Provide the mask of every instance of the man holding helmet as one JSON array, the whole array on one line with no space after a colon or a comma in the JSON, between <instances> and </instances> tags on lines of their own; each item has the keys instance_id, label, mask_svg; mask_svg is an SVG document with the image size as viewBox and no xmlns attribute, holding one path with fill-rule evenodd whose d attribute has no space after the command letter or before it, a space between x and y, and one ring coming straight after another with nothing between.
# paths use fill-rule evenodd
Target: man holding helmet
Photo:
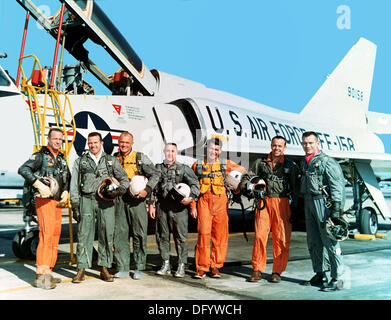
<instances>
[{"instance_id":1,"label":"man holding helmet","mask_svg":"<svg viewBox=\"0 0 391 320\"><path fill-rule=\"evenodd\" d=\"M156 239L163 262L161 269L157 271L158 276L171 273L171 268L169 259L170 255L170 231L172 232L178 257L178 267L174 275L179 278L185 277L185 266L187 262L188 248L188 205L199 196L199 181L193 171L187 166L176 161L177 151L177 145L174 143L167 143L163 151L165 156L164 162L155 166L161 172L160 180L155 190L156 200L156 212L152 199L149 204L149 213L151 218L156 220Z\"/></svg>"},{"instance_id":2,"label":"man holding helmet","mask_svg":"<svg viewBox=\"0 0 391 320\"><path fill-rule=\"evenodd\" d=\"M29 194L34 190L38 192L35 197L35 206L40 233L39 234L39 242L36 255L36 273L35 286L45 289L52 289L62 280L52 277L51 272L57 260L57 248L60 237L62 220L62 213L61 206L67 203L69 192L70 173L65 156L60 150L63 142L63 131L57 128L51 128L48 134L48 144L35 153L19 168L18 172L25 180ZM27 197L33 199L34 195Z\"/></svg>"},{"instance_id":3,"label":"man holding helmet","mask_svg":"<svg viewBox=\"0 0 391 320\"><path fill-rule=\"evenodd\" d=\"M206 146L206 156L201 160L196 161L192 166L193 171L195 172L200 182L200 196L197 202L193 201L191 204L191 209L190 213L193 217L198 219L198 237L195 254L196 266L196 274L193 276L198 279L203 279L211 267L211 276L216 279L221 277L219 270L224 264L228 247L228 204L227 187L225 181L230 172L234 170L244 174L246 169L230 160L220 160L219 157L222 151L222 141L218 138L212 138L207 141ZM212 238L212 248L210 244Z\"/></svg>"},{"instance_id":4,"label":"man holding helmet","mask_svg":"<svg viewBox=\"0 0 391 320\"><path fill-rule=\"evenodd\" d=\"M287 159L284 154L286 147L286 141L284 137L280 136L276 136L272 138L271 147L271 151L266 159L259 159L255 161L250 171L241 179L240 188L244 194L254 192L253 188L264 183L266 188L265 197L265 206L257 208L255 214L255 234L252 257L253 275L247 280L250 282L259 282L262 278L262 273L266 268L266 248L269 235L271 228L273 241L273 266L272 275L270 281L278 284L281 280L280 274L285 270L288 261L290 241L292 226L290 222L291 212L289 198L291 198L291 204L294 209L297 205L298 189L298 179L299 171L297 166L294 162ZM254 183L253 175L262 179Z\"/></svg>"},{"instance_id":5,"label":"man holding helmet","mask_svg":"<svg viewBox=\"0 0 391 320\"><path fill-rule=\"evenodd\" d=\"M133 279L138 280L142 278L142 271L146 268L147 246L146 248L147 238L148 216L146 205L146 199L155 187L159 180L160 175L149 158L141 152L137 152L131 149L134 142L132 133L127 132L122 132L119 138L119 151L115 155L125 171L130 182L130 188L124 195L117 200L114 243L114 257L118 271L114 276L119 278L129 276L130 262L130 241L129 228L133 237L133 255L136 266Z\"/></svg>"},{"instance_id":6,"label":"man holding helmet","mask_svg":"<svg viewBox=\"0 0 391 320\"><path fill-rule=\"evenodd\" d=\"M92 256L95 231L95 220L97 221L98 233L98 264L101 268L100 278L107 282L112 282L113 278L108 271L112 264L113 258L113 245L115 218L115 198L125 193L129 185L129 181L125 172L116 158L103 152L103 141L99 132L93 132L88 135L88 146L89 150L75 160L72 173L71 186L70 190L73 215L74 219L78 222L78 234L77 261L78 271L76 276L72 280L73 283L79 283L85 280L85 268L90 268L92 265Z\"/></svg>"},{"instance_id":7,"label":"man holding helmet","mask_svg":"<svg viewBox=\"0 0 391 320\"><path fill-rule=\"evenodd\" d=\"M343 264L340 246L338 240L343 240L347 235L347 223L341 218L344 201L345 180L340 165L332 158L328 156L319 149L320 143L316 132L309 131L302 134L302 146L305 153L305 158L301 164L302 177L301 181L300 192L304 197L304 207L306 223L308 249L311 257L314 272L317 273L309 281L305 281L303 285L321 286L321 291L335 291L342 288L343 284L339 278L342 274L343 270ZM331 279L329 283L326 274L327 264L331 265L330 266ZM332 233L333 228L337 232L336 234ZM337 229L332 225L338 225Z\"/></svg>"}]
</instances>

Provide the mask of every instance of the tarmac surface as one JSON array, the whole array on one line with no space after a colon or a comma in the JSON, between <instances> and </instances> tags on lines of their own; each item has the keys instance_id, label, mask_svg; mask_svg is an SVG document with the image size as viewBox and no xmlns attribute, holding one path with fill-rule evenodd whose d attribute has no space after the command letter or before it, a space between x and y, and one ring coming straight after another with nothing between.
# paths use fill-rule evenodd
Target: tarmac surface
<instances>
[{"instance_id":1,"label":"tarmac surface","mask_svg":"<svg viewBox=\"0 0 391 320\"><path fill-rule=\"evenodd\" d=\"M189 235L189 258L185 277L179 280L171 275L163 276L154 275L161 263L154 235L148 235L148 246L147 268L141 280L134 280L130 277L116 279L112 284L99 279L100 268L96 265L87 270L86 280L79 284L74 284L70 281L76 273L76 265L68 263L70 249L67 210L63 210L63 230L59 248L59 260L53 271L54 276L59 277L62 281L54 290L39 289L32 286L35 276L35 261L16 258L12 250L12 239L23 225L22 216L22 208L0 208L0 300L140 300L149 300L148 308L156 305L151 301L191 300L194 304L198 301L213 301L223 303L230 301L267 300L294 301L303 300L391 300L391 219L384 220L379 216L379 233L385 234L385 239L378 238L368 241L348 239L341 243L345 268L344 279L344 289L334 292L321 292L318 287L308 287L300 285L301 281L311 279L313 273L306 242L306 233L300 229L292 232L289 261L286 270L282 275L282 281L277 284L269 282L272 269L272 239L269 239L267 267L262 280L256 284L245 281L252 273L251 258L254 235L252 228L251 213L247 214L248 243L244 238L241 231L242 218L239 210L230 210L230 224L229 247L225 266L220 270L222 275L219 280L207 276L203 280L193 279L194 269L194 250L197 239L193 222ZM176 266L175 245L171 245L171 263ZM387 203L391 208L391 199L387 197ZM131 276L134 270L131 264ZM76 224L72 226L76 230ZM75 231L74 235L77 242Z\"/></svg>"}]
</instances>

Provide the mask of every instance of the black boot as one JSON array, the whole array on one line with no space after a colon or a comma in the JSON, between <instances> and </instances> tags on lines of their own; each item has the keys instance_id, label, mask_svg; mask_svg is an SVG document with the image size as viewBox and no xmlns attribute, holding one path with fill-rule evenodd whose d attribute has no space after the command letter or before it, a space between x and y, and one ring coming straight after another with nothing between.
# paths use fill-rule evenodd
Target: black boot
<instances>
[{"instance_id":1,"label":"black boot","mask_svg":"<svg viewBox=\"0 0 391 320\"><path fill-rule=\"evenodd\" d=\"M329 283L323 284L323 285L320 290L326 292L331 292L344 289L343 288L343 281L332 278Z\"/></svg>"},{"instance_id":2,"label":"black boot","mask_svg":"<svg viewBox=\"0 0 391 320\"><path fill-rule=\"evenodd\" d=\"M323 272L317 272L309 281L305 281L301 283L301 285L308 286L322 286L327 285L328 281L328 279L325 273Z\"/></svg>"}]
</instances>

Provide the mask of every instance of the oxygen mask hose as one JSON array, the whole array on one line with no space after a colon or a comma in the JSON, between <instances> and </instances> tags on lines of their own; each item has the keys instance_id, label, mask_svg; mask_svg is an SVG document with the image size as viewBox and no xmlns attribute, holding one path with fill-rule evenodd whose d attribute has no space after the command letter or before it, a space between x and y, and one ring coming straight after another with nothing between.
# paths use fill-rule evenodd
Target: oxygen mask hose
<instances>
[{"instance_id":1,"label":"oxygen mask hose","mask_svg":"<svg viewBox=\"0 0 391 320\"><path fill-rule=\"evenodd\" d=\"M261 211L262 210L266 207L266 203L265 198L266 193L263 187L261 188L254 188L253 192L254 196L254 203L257 209ZM261 202L261 205L258 203Z\"/></svg>"}]
</instances>

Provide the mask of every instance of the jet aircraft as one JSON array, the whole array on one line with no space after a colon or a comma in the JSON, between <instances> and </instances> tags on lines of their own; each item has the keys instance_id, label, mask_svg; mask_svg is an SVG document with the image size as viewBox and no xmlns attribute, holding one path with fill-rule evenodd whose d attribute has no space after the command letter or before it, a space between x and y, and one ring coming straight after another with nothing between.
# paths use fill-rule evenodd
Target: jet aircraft
<instances>
[{"instance_id":1,"label":"jet aircraft","mask_svg":"<svg viewBox=\"0 0 391 320\"><path fill-rule=\"evenodd\" d=\"M302 133L310 130L318 133L323 151L338 160L343 169L348 186L352 187L354 204L344 210L355 216L359 229L364 233L375 233L377 229L377 213L384 218L391 218L390 212L379 186L379 181L391 178L391 155L385 152L383 143L376 133L391 134L391 115L368 111L377 46L369 40L361 38L353 46L306 105L300 113L285 112L229 93L206 87L202 84L154 69L149 70L119 31L96 2L84 0L63 0L63 7L50 17L42 13L32 0L17 0L53 37L62 41L64 47L76 60L78 64L63 67L58 87L68 94L72 107L76 132L69 132L68 138L74 142L69 155L70 165L86 148L86 140L88 132L97 131L103 135L105 152L111 153L117 149L120 132L131 131L135 137L134 148L147 154L155 163L162 160L162 150L165 142L177 142L181 160L189 165L203 156L205 141L211 137L219 137L224 141L223 148L224 155L248 168L256 158L266 155L270 150L271 138L276 135L285 136L288 146L286 154L298 163L304 155L300 142ZM0 105L10 111L0 119L0 127L19 136L24 135L14 156L0 159L1 176L11 177L24 160L28 158L35 143L28 99L0 66ZM91 60L84 45L88 40L105 49L109 58L114 60L118 67L112 74L107 74ZM112 92L110 96L96 94L94 88L83 80L82 73L86 68ZM13 150L13 139L5 139L5 149ZM42 85L42 79L31 79L31 84ZM40 103L45 103L45 95L38 95ZM56 126L56 121L49 119L49 126ZM15 119L22 124L15 128ZM6 189L6 184L2 183L0 187ZM372 203L367 206L368 198Z\"/></svg>"}]
</instances>

